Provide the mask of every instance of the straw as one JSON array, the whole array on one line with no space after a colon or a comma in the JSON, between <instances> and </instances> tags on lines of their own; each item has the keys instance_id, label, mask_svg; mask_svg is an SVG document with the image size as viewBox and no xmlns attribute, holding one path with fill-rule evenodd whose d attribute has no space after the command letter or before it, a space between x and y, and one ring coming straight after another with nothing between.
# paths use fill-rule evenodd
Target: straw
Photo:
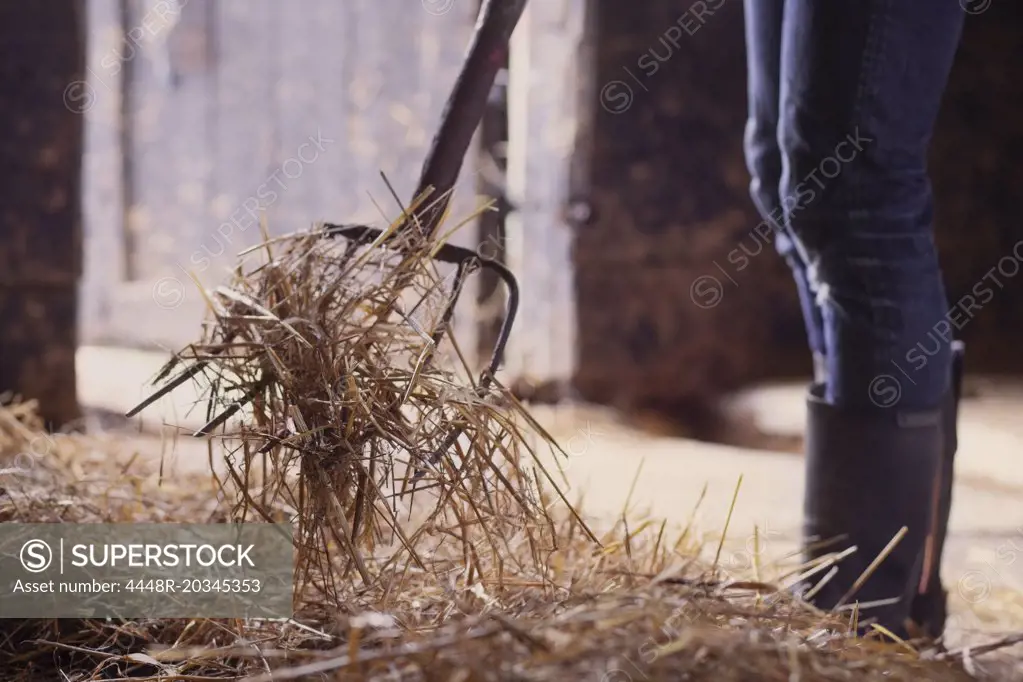
<instances>
[{"instance_id":1,"label":"straw","mask_svg":"<svg viewBox=\"0 0 1023 682\"><path fill-rule=\"evenodd\" d=\"M946 654L850 634L846 618L819 613L770 581L772 577L743 581L739 575L723 576L713 563L717 541L705 547L691 527L678 537L665 537L664 522L631 517L628 543L620 530L608 533L603 551L577 532L578 523L562 508L550 508L554 549L538 565L526 532L504 537L506 545L492 548L479 525L465 526L466 539L475 541L468 560L458 549L465 543L449 543L424 556L425 570L407 562L367 588L342 585L344 607L315 603L313 585L298 597L306 605L293 621L135 620L0 621L0 669L5 680L251 680L510 680L773 680L926 680L940 682L972 679L963 668L982 669L981 656L1018 643L1018 635ZM39 450L40 426L30 404L0 410L0 510L3 522L105 522L122 521L206 522L225 517L229 507L216 498L221 485L208 474L190 474L160 481L160 463L133 451L134 441L124 436L79 434L51 437L30 468L10 473L18 453ZM763 565L760 570L782 576L791 569Z\"/></svg>"}]
</instances>

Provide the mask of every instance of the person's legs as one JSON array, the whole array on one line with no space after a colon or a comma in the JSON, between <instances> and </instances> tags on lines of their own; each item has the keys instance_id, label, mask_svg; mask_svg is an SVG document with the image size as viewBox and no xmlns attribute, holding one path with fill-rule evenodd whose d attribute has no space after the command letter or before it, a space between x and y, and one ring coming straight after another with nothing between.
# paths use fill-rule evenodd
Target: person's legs
<instances>
[{"instance_id":1,"label":"person's legs","mask_svg":"<svg viewBox=\"0 0 1023 682\"><path fill-rule=\"evenodd\" d=\"M949 386L951 326L946 318L947 304L933 238L931 186L927 174L927 147L959 38L964 14L957 0L787 0L781 66L779 140L784 154L780 193L787 198L786 220L810 269L810 286L822 311L828 374L825 399L843 407L891 406L897 397L898 406L911 409L937 407Z\"/></svg>"},{"instance_id":2,"label":"person's legs","mask_svg":"<svg viewBox=\"0 0 1023 682\"><path fill-rule=\"evenodd\" d=\"M783 156L780 187L787 225L808 268L810 287L822 312L827 378L808 398L805 528L808 559L855 544L857 552L840 563L837 575L810 597L822 608L855 602L894 601L863 613L900 635L934 552L926 550L928 536L945 534L934 508L940 494L951 378L951 328L946 318L946 301L933 239L931 190L926 171L927 148L961 29L963 13L957 0L786 0L781 56L779 140ZM881 553L887 557L861 586L855 583ZM821 548L811 542L845 535L842 546Z\"/></svg>"},{"instance_id":3,"label":"person's legs","mask_svg":"<svg viewBox=\"0 0 1023 682\"><path fill-rule=\"evenodd\" d=\"M785 0L744 0L747 63L748 117L745 132L744 147L747 166L751 176L750 194L763 220L773 228L776 248L791 269L796 283L810 347L814 358L815 379L822 382L824 342L821 314L810 289L806 266L785 226L783 203L779 190L782 171L782 157L778 142L780 68Z\"/></svg>"}]
</instances>

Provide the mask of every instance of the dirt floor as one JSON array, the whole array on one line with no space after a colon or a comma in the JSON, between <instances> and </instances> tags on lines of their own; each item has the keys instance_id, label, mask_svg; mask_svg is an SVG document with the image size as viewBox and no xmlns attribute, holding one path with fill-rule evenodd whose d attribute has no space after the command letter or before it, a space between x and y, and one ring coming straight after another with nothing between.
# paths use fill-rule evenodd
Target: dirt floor
<instances>
[{"instance_id":1,"label":"dirt floor","mask_svg":"<svg viewBox=\"0 0 1023 682\"><path fill-rule=\"evenodd\" d=\"M727 528L722 565L739 571L750 570L758 547L765 561L781 561L797 550L803 475L799 446L803 417L800 385L778 385L749 391L735 398L736 438L746 447L702 442L657 434L657 425L625 423L607 411L585 407L536 408L533 413L557 436L569 456L563 465L570 495L598 525L614 525L628 508L630 519L652 518L714 536ZM980 643L1023 628L1023 470L1018 459L1023 443L1023 383L970 378L961 424L961 444L950 537L943 570L950 590L954 614L949 629L949 644ZM164 459L167 473L208 467L207 444L188 438L184 430L202 424L202 409L189 410L193 397L184 391L148 411L142 420L126 423L116 417L146 394L143 382L154 374L164 359L160 354L83 347L78 357L81 400L110 427L135 431L141 452ZM999 654L1000 679L1023 679L1023 644ZM728 517L737 484L740 492L729 522Z\"/></svg>"}]
</instances>

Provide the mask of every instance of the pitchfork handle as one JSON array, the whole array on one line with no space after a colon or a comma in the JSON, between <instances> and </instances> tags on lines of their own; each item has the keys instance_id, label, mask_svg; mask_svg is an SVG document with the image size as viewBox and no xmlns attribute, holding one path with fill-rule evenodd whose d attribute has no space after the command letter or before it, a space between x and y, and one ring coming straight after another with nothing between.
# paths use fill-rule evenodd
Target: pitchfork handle
<instances>
[{"instance_id":1,"label":"pitchfork handle","mask_svg":"<svg viewBox=\"0 0 1023 682\"><path fill-rule=\"evenodd\" d=\"M431 197L417 213L421 234L428 238L434 234L447 207L451 191L455 185L473 136L483 117L496 75L505 63L512 34L525 8L526 0L484 0L463 65L443 112L440 126L425 161L413 200L419 199L428 189L433 188Z\"/></svg>"}]
</instances>

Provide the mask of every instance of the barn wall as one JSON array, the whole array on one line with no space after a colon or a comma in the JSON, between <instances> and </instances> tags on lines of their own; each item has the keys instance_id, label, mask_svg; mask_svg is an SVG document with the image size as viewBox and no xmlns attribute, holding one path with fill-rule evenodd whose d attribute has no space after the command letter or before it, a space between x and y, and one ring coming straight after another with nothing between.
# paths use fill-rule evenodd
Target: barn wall
<instances>
[{"instance_id":1,"label":"barn wall","mask_svg":"<svg viewBox=\"0 0 1023 682\"><path fill-rule=\"evenodd\" d=\"M585 398L602 402L670 403L730 387L768 372L805 370L805 343L790 277L768 241L753 231L760 221L748 198L748 178L742 155L742 132L745 116L745 67L741 2L730 0L701 20L685 5L659 0L636 4L597 0L596 70L597 96L590 168L592 219L576 228L574 250L579 336L575 386ZM752 255L745 264L728 256L742 245Z\"/></svg>"},{"instance_id":2,"label":"barn wall","mask_svg":"<svg viewBox=\"0 0 1023 682\"><path fill-rule=\"evenodd\" d=\"M1019 59L1023 52L1023 7L1020 3L996 2L981 14L967 17L963 38L938 122L931 157L932 178L937 199L937 238L950 304L949 318L968 345L967 365L971 371L1023 373L1023 353L1019 352L1023 329L1023 203L1023 120L1018 109L1023 95Z\"/></svg>"},{"instance_id":3,"label":"barn wall","mask_svg":"<svg viewBox=\"0 0 1023 682\"><path fill-rule=\"evenodd\" d=\"M3 173L4 205L0 217L0 394L9 391L40 401L41 415L58 427L80 416L76 396L74 355L76 336L78 279L81 273L80 190L83 123L79 108L85 64L83 2L74 0L51 3L3 3L0 7L0 128L5 132L0 145L0 167Z\"/></svg>"},{"instance_id":4,"label":"barn wall","mask_svg":"<svg viewBox=\"0 0 1023 682\"><path fill-rule=\"evenodd\" d=\"M87 343L173 348L195 341L206 303L191 277L210 288L224 282L238 252L259 242L258 213L264 213L271 235L309 228L315 221L387 223L408 203L464 54L476 14L473 3L394 0L307 0L296 5L269 0L218 0L211 2L91 0L87 122L85 231L87 235L82 334ZM468 155L452 203L452 226L476 209L474 154ZM475 344L475 325L468 314L476 279L470 282L456 321L460 342L471 355ZM472 224L465 226L451 241L474 245Z\"/></svg>"}]
</instances>

